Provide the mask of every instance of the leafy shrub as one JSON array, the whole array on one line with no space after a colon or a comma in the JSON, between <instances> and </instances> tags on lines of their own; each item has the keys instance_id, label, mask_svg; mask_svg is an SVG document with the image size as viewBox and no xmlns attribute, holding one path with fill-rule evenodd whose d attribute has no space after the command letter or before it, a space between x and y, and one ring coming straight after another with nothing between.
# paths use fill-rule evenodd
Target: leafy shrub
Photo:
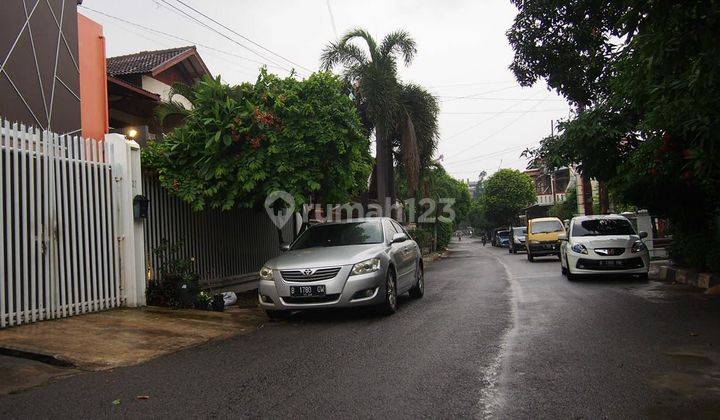
<instances>
[{"instance_id":1,"label":"leafy shrub","mask_svg":"<svg viewBox=\"0 0 720 420\"><path fill-rule=\"evenodd\" d=\"M160 246L153 250L160 263L158 278L150 281L146 290L147 301L149 305L161 306L173 308L191 308L208 309L208 303L199 288L199 278L194 269L194 260L180 257L180 252L184 245L183 241L172 244L163 239Z\"/></svg>"}]
</instances>

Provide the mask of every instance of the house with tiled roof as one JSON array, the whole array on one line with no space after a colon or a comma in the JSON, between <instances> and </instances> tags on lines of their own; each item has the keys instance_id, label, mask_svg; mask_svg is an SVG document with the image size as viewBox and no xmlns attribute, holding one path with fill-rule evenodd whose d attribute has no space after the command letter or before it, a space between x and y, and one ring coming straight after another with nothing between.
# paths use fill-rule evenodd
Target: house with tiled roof
<instances>
[{"instance_id":1,"label":"house with tiled roof","mask_svg":"<svg viewBox=\"0 0 720 420\"><path fill-rule=\"evenodd\" d=\"M133 134L141 143L148 138L154 138L159 132L153 117L154 109L160 101L170 101L171 86L178 82L191 85L197 82L202 76L211 74L194 45L175 48L142 52L107 58L109 124L112 131ZM189 108L191 104L179 94L171 98Z\"/></svg>"}]
</instances>

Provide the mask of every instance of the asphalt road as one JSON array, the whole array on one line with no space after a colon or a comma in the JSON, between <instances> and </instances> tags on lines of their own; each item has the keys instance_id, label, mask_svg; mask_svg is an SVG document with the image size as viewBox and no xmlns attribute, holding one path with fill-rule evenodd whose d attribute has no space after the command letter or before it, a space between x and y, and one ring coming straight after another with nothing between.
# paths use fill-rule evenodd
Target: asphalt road
<instances>
[{"instance_id":1,"label":"asphalt road","mask_svg":"<svg viewBox=\"0 0 720 420\"><path fill-rule=\"evenodd\" d=\"M502 418L633 417L720 417L720 299L677 290L665 285L628 279L596 279L570 283L561 274L556 258L529 263L523 255L508 255L507 250L488 247L467 240L454 245L449 256L426 269L426 296L421 300L402 299L399 313L384 318L365 311L333 311L297 314L287 321L267 323L254 333L161 357L144 364L108 372L84 373L20 393L0 397L0 418L29 417L104 417L118 415L137 417L370 417L437 418L478 417ZM149 400L136 400L137 395L149 395Z\"/></svg>"}]
</instances>

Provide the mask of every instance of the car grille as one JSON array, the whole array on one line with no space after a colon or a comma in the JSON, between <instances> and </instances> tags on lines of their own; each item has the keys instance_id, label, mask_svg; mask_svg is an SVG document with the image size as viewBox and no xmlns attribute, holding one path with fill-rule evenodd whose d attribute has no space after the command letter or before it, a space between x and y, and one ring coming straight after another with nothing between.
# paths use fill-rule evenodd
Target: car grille
<instances>
[{"instance_id":1,"label":"car grille","mask_svg":"<svg viewBox=\"0 0 720 420\"><path fill-rule=\"evenodd\" d=\"M603 260L579 259L576 266L578 269L601 270L616 270L629 269L642 268L644 265L642 258L638 257L634 258L613 260ZM607 265L609 261L613 261L612 265Z\"/></svg>"},{"instance_id":2,"label":"car grille","mask_svg":"<svg viewBox=\"0 0 720 420\"><path fill-rule=\"evenodd\" d=\"M621 255L625 252L625 248L597 248L593 250L597 254L603 256L617 256Z\"/></svg>"},{"instance_id":3,"label":"car grille","mask_svg":"<svg viewBox=\"0 0 720 420\"><path fill-rule=\"evenodd\" d=\"M323 268L315 269L313 273L305 274L304 270L281 270L281 274L284 280L288 281L297 282L321 281L334 278L338 273L342 267L331 267L329 268Z\"/></svg>"},{"instance_id":4,"label":"car grille","mask_svg":"<svg viewBox=\"0 0 720 420\"><path fill-rule=\"evenodd\" d=\"M292 304L309 304L320 303L333 302L339 299L340 294L331 294L325 296L303 297L283 297L282 299L285 303Z\"/></svg>"}]
</instances>

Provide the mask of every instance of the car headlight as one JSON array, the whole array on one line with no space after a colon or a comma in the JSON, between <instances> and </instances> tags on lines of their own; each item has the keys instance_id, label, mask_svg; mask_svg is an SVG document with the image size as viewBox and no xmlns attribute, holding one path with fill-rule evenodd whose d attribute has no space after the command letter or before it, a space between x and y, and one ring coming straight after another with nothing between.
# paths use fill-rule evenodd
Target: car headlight
<instances>
[{"instance_id":1,"label":"car headlight","mask_svg":"<svg viewBox=\"0 0 720 420\"><path fill-rule=\"evenodd\" d=\"M372 258L360 262L355 264L352 269L350 275L358 275L370 273L380 270L380 258Z\"/></svg>"},{"instance_id":2,"label":"car headlight","mask_svg":"<svg viewBox=\"0 0 720 420\"><path fill-rule=\"evenodd\" d=\"M587 248L582 244L576 244L571 247L571 248L575 253L584 254L588 254Z\"/></svg>"},{"instance_id":3,"label":"car headlight","mask_svg":"<svg viewBox=\"0 0 720 420\"><path fill-rule=\"evenodd\" d=\"M647 249L646 245L640 240L638 240L634 242L632 247L631 250L632 253L636 253L641 252L647 250Z\"/></svg>"},{"instance_id":4,"label":"car headlight","mask_svg":"<svg viewBox=\"0 0 720 420\"><path fill-rule=\"evenodd\" d=\"M266 266L263 266L259 272L259 275L262 280L272 280L273 278L273 270Z\"/></svg>"}]
</instances>

